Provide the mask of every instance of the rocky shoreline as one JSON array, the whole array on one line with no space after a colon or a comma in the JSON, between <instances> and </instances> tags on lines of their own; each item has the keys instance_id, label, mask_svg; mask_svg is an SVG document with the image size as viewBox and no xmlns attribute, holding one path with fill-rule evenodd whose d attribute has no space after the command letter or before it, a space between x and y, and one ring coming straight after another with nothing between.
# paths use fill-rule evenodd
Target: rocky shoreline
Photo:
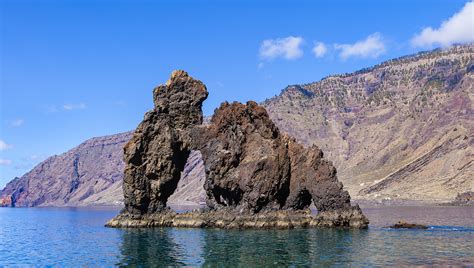
<instances>
[{"instance_id":1,"label":"rocky shoreline","mask_svg":"<svg viewBox=\"0 0 474 268\"><path fill-rule=\"evenodd\" d=\"M197 210L179 214L170 210L152 214L137 215L125 213L121 214L106 223L106 227L123 228L174 227L203 228L242 229L282 229L305 228L339 228L362 229L368 228L369 222L357 205L349 209L342 209L322 212L314 216L309 209L297 211L279 210L252 214L248 213L241 213L227 209L222 210L202 211Z\"/></svg>"}]
</instances>

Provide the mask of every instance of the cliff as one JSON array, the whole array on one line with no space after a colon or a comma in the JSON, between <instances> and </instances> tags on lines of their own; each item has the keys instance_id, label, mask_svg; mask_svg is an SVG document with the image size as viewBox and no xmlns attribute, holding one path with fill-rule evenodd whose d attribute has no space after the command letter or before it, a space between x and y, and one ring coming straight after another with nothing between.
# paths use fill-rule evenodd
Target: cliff
<instances>
[{"instance_id":1,"label":"cliff","mask_svg":"<svg viewBox=\"0 0 474 268\"><path fill-rule=\"evenodd\" d=\"M124 165L123 158L123 147L130 140L132 132L124 133L90 139L76 147L60 155L50 157L35 167L29 172L24 175L9 182L4 189L0 191L0 206L26 207L41 206L123 206L123 196L122 185ZM204 202L204 191L199 189L203 182L204 172L199 152L192 152L189 158L188 163L182 175L182 179L175 194L170 199L170 205L176 206L183 205L194 205Z\"/></svg>"},{"instance_id":2,"label":"cliff","mask_svg":"<svg viewBox=\"0 0 474 268\"><path fill-rule=\"evenodd\" d=\"M36 166L31 171L7 184L5 188L0 192L0 196L4 201L4 205L20 207L39 206L66 206L109 205L120 205L122 198L120 198L124 165L122 159L122 150L124 143L130 139L131 133L127 132L119 134L91 139L63 154L50 157Z\"/></svg>"}]
</instances>

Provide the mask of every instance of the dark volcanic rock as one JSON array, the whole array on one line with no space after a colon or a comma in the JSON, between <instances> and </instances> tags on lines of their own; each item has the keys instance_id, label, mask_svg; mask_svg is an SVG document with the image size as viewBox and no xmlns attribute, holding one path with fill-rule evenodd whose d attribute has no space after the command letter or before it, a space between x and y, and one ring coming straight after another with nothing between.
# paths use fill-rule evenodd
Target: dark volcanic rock
<instances>
[{"instance_id":1,"label":"dark volcanic rock","mask_svg":"<svg viewBox=\"0 0 474 268\"><path fill-rule=\"evenodd\" d=\"M296 142L294 138L287 137L289 154L291 161L291 175L290 194L286 202L286 207L294 209L303 209L308 207L313 199L316 208L320 211L325 211L351 207L349 192L343 190L343 184L337 180L335 167L329 162L323 159L323 152L315 145L309 148L305 148L300 144Z\"/></svg>"},{"instance_id":2,"label":"dark volcanic rock","mask_svg":"<svg viewBox=\"0 0 474 268\"><path fill-rule=\"evenodd\" d=\"M203 117L201 107L208 94L206 88L202 82L192 79L185 71L175 71L167 83L154 89L153 93L155 106L153 110L145 114L145 118L136 129L132 138L124 148L124 160L126 164L123 188L124 188L125 208L131 214L153 213L165 209L168 198L172 195L176 188L190 152L189 144L190 140L189 135L191 128L202 123Z\"/></svg>"},{"instance_id":3,"label":"dark volcanic rock","mask_svg":"<svg viewBox=\"0 0 474 268\"><path fill-rule=\"evenodd\" d=\"M278 209L284 205L288 191L288 186L290 182L290 164L286 144L278 130L268 116L264 108L253 102L249 102L245 105L240 103L223 103L216 111L209 126L199 129L196 136L197 149L201 151L206 168L207 179L204 186L207 192L210 207L214 208L228 206L241 210L256 212L266 208Z\"/></svg>"},{"instance_id":4,"label":"dark volcanic rock","mask_svg":"<svg viewBox=\"0 0 474 268\"><path fill-rule=\"evenodd\" d=\"M405 221L400 221L394 225L388 226L388 228L397 229L427 229L429 228L425 225L411 223L403 222Z\"/></svg>"},{"instance_id":5,"label":"dark volcanic rock","mask_svg":"<svg viewBox=\"0 0 474 268\"><path fill-rule=\"evenodd\" d=\"M281 134L263 107L251 101L245 105L240 103L223 103L212 118L209 125L203 127L201 105L208 95L204 84L190 77L183 71L175 71L166 85L157 87L154 91L154 109L146 114L144 119L135 132L133 137L124 149L125 171L124 182L125 210L107 225L113 227L176 226L189 226L192 221L206 222L198 226L219 227L247 227L246 221L260 220L266 226L272 226L274 216L283 210L283 214L288 215L286 225L296 217L291 211L299 210L298 215L305 209L304 216L295 221L298 227L319 226L336 226L358 228L367 228L368 222L359 207L350 207L350 197L336 177L336 171L332 164L322 159L323 153L316 147L306 148ZM167 201L176 189L186 161L192 150L201 151L206 175L204 185L207 195L207 203L212 212L198 212L177 216L167 208ZM312 218L307 209L312 200L320 213L318 220L310 224Z\"/></svg>"},{"instance_id":6,"label":"dark volcanic rock","mask_svg":"<svg viewBox=\"0 0 474 268\"><path fill-rule=\"evenodd\" d=\"M337 180L336 171L330 162L324 160L322 151L317 147L305 148L293 139L282 135L269 117L265 109L250 100L246 105L239 103L223 103L213 117L209 126L197 129L198 133L194 133L197 140L196 148L202 152L206 168L207 179L205 185L208 196L208 203L210 207L229 206L241 210L257 212L263 209L279 209L284 207L295 209L307 209L312 200L319 212L350 207L350 197L347 191L343 191L342 183Z\"/></svg>"}]
</instances>

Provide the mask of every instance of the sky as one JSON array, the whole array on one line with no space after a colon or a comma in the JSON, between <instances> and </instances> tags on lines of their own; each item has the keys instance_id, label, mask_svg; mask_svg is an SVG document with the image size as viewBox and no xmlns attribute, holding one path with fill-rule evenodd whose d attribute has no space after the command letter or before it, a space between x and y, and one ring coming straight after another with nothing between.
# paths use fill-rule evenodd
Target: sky
<instances>
[{"instance_id":1,"label":"sky","mask_svg":"<svg viewBox=\"0 0 474 268\"><path fill-rule=\"evenodd\" d=\"M152 89L167 80L173 70L182 69L206 84L210 95L203 107L205 115L211 115L221 102L254 100L259 102L279 94L287 85L313 82L329 75L356 71L392 58L453 44L474 42L474 3L465 0L329 1L150 1L75 0L48 1L0 0L0 188L16 176L21 176L49 156L61 154L89 138L133 130L143 118L144 113L153 108Z\"/></svg>"}]
</instances>

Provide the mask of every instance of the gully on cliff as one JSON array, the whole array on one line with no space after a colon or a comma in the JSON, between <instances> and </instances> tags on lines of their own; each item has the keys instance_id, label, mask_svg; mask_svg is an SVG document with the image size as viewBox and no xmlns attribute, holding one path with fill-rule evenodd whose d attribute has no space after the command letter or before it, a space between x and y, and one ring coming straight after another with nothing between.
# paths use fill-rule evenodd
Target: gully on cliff
<instances>
[{"instance_id":1,"label":"gully on cliff","mask_svg":"<svg viewBox=\"0 0 474 268\"><path fill-rule=\"evenodd\" d=\"M251 101L246 104L224 102L215 112L209 125L203 126L202 104L208 95L205 85L200 81L193 79L185 71L174 71L167 83L154 89L154 109L147 113L124 149L125 173L123 187L126 206L121 213L105 225L111 227L146 227L163 226L186 227L253 228L337 227L367 228L368 221L358 206L351 206L349 195L337 178L335 169L330 162L324 160L322 151L317 147L305 148L292 138L282 134L271 120L263 107ZM178 214L167 208L167 201L176 189L179 179L191 150L200 150L204 161L206 177L204 186L207 196L207 210ZM312 201L319 213L312 216L309 208Z\"/></svg>"}]
</instances>

